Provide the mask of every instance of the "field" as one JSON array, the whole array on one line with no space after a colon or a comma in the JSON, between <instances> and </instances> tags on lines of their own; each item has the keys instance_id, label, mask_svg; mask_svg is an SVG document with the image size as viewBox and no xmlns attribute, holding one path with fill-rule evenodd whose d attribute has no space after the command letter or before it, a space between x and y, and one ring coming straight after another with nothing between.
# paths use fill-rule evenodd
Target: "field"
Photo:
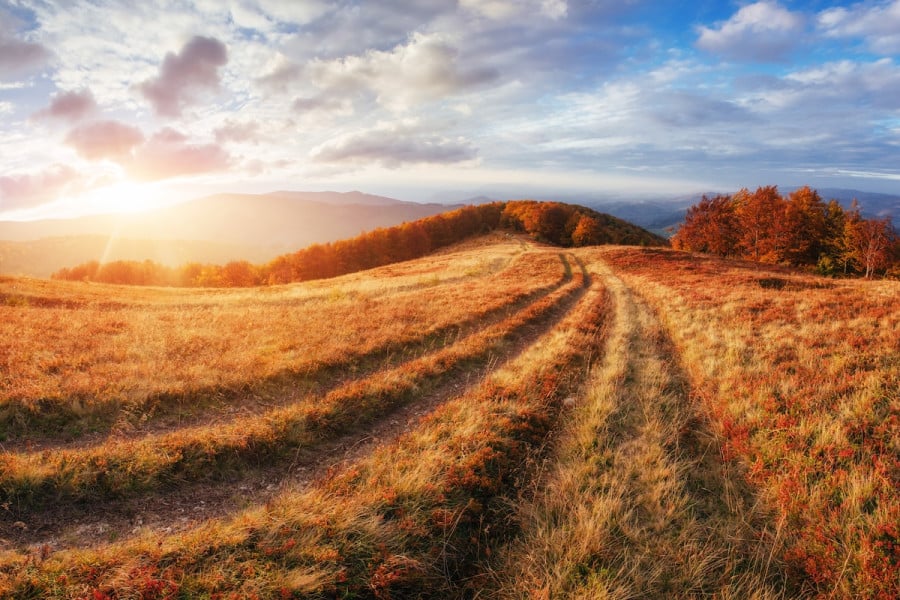
<instances>
[{"instance_id":1,"label":"field","mask_svg":"<svg viewBox=\"0 0 900 600\"><path fill-rule=\"evenodd\" d=\"M565 250L494 232L419 259L323 281L236 290L142 288L6 277L0 288L0 596L18 598L814 598L895 598L900 584L900 282L827 280L769 266L714 259L666 250L606 246Z\"/></svg>"}]
</instances>

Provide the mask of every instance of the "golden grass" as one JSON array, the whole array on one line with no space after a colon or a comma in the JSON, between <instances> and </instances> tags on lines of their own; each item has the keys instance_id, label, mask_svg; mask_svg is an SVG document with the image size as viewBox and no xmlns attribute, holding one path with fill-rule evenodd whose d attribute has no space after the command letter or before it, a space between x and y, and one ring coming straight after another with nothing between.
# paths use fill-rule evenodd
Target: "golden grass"
<instances>
[{"instance_id":1,"label":"golden grass","mask_svg":"<svg viewBox=\"0 0 900 600\"><path fill-rule=\"evenodd\" d=\"M516 487L520 468L548 432L561 397L577 387L596 344L597 327L605 314L604 291L594 286L556 327L480 386L441 407L413 431L357 463L354 467L305 491L288 492L266 505L226 520L211 521L188 533L172 536L149 533L130 541L84 550L61 551L47 555L8 553L0 559L0 592L17 597L211 597L406 597L421 592L439 597L457 591L470 563L486 545L484 537L492 526L502 532L504 504L497 497Z\"/></svg>"},{"instance_id":2,"label":"golden grass","mask_svg":"<svg viewBox=\"0 0 900 600\"><path fill-rule=\"evenodd\" d=\"M285 454L295 454L299 448L313 445L327 434L333 435L363 425L400 404L411 401L450 376L487 359L499 351L524 327L540 321L582 288L582 276L579 272L570 282L501 321L462 338L447 347L339 387L322 397L314 395L259 414L132 439L112 440L81 448L0 454L0 501L18 510L50 502L93 499L131 495L163 484L220 476L227 471Z\"/></svg>"},{"instance_id":3,"label":"golden grass","mask_svg":"<svg viewBox=\"0 0 900 600\"><path fill-rule=\"evenodd\" d=\"M696 390L723 442L723 456L747 469L747 477L774 512L785 551L780 556L805 595L826 598L896 598L900 590L900 399L900 283L851 280L832 281L779 269L663 251L610 250L604 254L624 280L660 311Z\"/></svg>"},{"instance_id":4,"label":"golden grass","mask_svg":"<svg viewBox=\"0 0 900 600\"><path fill-rule=\"evenodd\" d=\"M118 541L69 550L50 547L0 550L0 597L25 598L548 598L893 598L898 596L900 499L900 283L829 281L781 269L657 250L610 248L575 251L591 276L568 275L557 251L496 235L422 259L328 281L241 292L138 289L15 280L0 280L0 312L28 325L18 343L4 339L3 408L14 451L3 454L0 481L7 500L36 513L55 501L90 500L103 512L110 497L183 484L278 457L348 431L364 431L397 407L436 391L449 398L415 428L338 470L266 501L174 534L144 528ZM46 329L67 348L83 348L88 372L114 351L113 334L82 340L66 327L90 316L104 325L133 314L139 323L122 331L132 344L150 344L109 371L128 380L128 368L182 336L192 349L164 369L129 396L107 381L94 397L32 364L44 360L39 336ZM87 408L108 404L119 421L196 404L189 428L161 418L155 426L105 437L45 438L36 450L27 450L12 418L27 406L35 426L48 426L78 400ZM25 368L55 395L25 395L14 366ZM538 329L548 331L510 362L496 369L495 357L511 353ZM480 383L453 397L450 388L486 368L493 371ZM365 313L345 327L338 322L349 312Z\"/></svg>"},{"instance_id":5,"label":"golden grass","mask_svg":"<svg viewBox=\"0 0 900 600\"><path fill-rule=\"evenodd\" d=\"M0 355L5 357L0 374L0 436L22 438L46 436L55 430L70 437L91 429L103 431L120 419L136 426L137 420L191 411L191 405L214 406L229 397L240 401L251 393L271 400L284 395L286 386L296 387L323 369L350 371L365 357L385 358L414 342L439 343L458 329L557 285L563 274L559 258L548 252L524 252L517 241L503 240L486 249L481 247L375 270L367 277L356 275L335 279L330 285L304 284L235 292L128 288L30 280L0 281Z\"/></svg>"},{"instance_id":6,"label":"golden grass","mask_svg":"<svg viewBox=\"0 0 900 600\"><path fill-rule=\"evenodd\" d=\"M722 598L780 598L776 569L766 562L772 552L769 544L759 542L754 528L765 524L752 502L752 495L716 457L714 437L704 431L702 414L691 400L676 361L654 315L591 253L587 262L597 269L612 297L611 329L602 361L596 365L563 428L547 472L535 485L535 497L518 504L518 519L523 529L492 566L495 582L479 596L485 598L573 598L596 599L717 597Z\"/></svg>"}]
</instances>

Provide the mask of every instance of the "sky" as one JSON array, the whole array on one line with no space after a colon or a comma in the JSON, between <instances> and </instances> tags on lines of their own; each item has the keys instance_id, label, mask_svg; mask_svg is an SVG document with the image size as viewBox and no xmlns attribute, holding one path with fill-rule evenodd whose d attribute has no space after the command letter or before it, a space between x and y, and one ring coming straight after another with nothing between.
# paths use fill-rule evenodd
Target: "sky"
<instances>
[{"instance_id":1,"label":"sky","mask_svg":"<svg viewBox=\"0 0 900 600\"><path fill-rule=\"evenodd\" d=\"M0 0L0 219L23 219L142 209L211 193L289 190L360 190L416 201L459 201L477 195L520 197L673 197L703 191L730 191L762 185L837 187L900 194L900 0L773 2L598 0L290 0L42 1Z\"/></svg>"}]
</instances>

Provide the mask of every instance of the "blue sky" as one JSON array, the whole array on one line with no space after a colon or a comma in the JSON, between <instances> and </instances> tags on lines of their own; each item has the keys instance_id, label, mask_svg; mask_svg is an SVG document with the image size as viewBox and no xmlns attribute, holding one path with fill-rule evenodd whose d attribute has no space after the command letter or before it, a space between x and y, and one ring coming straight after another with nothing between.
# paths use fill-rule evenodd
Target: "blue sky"
<instances>
[{"instance_id":1,"label":"blue sky","mask_svg":"<svg viewBox=\"0 0 900 600\"><path fill-rule=\"evenodd\" d=\"M130 3L105 0L50 2L0 0L0 217L23 218L135 209L220 191L358 189L412 200L461 199L479 194L498 196L672 197L699 191L723 191L768 184L843 187L900 194L900 0L852 2L694 2L579 0L440 0L367 2L312 0L209 0Z\"/></svg>"}]
</instances>

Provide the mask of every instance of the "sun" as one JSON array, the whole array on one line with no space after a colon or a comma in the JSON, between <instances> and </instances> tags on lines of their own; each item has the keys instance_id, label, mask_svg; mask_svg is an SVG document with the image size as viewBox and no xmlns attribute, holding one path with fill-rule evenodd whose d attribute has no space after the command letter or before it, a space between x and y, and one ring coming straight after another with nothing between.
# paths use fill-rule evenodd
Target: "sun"
<instances>
[{"instance_id":1,"label":"sun","mask_svg":"<svg viewBox=\"0 0 900 600\"><path fill-rule=\"evenodd\" d=\"M116 213L122 213L131 214L145 212L164 205L165 201L164 191L154 184L141 183L125 180L86 192L81 198L82 209L86 212L101 214Z\"/></svg>"}]
</instances>

